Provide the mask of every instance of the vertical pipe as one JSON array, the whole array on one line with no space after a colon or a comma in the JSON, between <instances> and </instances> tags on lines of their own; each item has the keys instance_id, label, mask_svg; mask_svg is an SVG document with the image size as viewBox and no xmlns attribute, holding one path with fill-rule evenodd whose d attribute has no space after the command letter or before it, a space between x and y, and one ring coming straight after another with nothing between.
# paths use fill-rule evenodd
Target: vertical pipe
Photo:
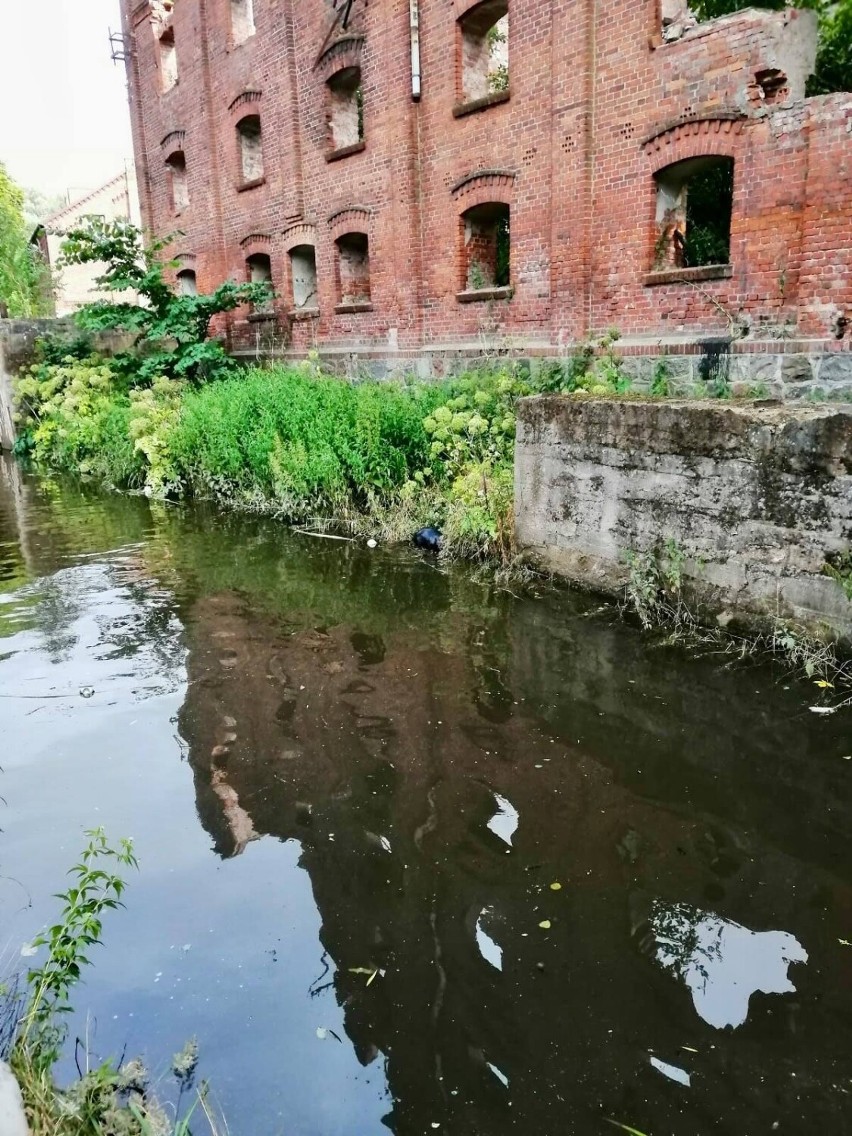
<instances>
[{"instance_id":1,"label":"vertical pipe","mask_svg":"<svg viewBox=\"0 0 852 1136\"><path fill-rule=\"evenodd\" d=\"M410 8L411 69L412 97L413 101L419 101L421 94L421 61L419 27L419 0L409 0Z\"/></svg>"}]
</instances>

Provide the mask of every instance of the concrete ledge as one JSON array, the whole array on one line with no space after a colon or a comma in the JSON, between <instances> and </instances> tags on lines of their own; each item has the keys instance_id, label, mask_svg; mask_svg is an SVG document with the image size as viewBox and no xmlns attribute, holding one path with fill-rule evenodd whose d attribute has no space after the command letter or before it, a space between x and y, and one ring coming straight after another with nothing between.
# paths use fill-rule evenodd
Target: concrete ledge
<instances>
[{"instance_id":1,"label":"concrete ledge","mask_svg":"<svg viewBox=\"0 0 852 1136\"><path fill-rule=\"evenodd\" d=\"M672 540L685 558L683 582L710 615L728 611L760 621L790 620L824 636L852 643L852 606L840 585L823 574L828 557L852 549L852 407L842 407L580 399L547 396L520 401L516 454L516 529L519 545L537 562L580 584L614 594L621 591L628 577L627 552L655 552Z\"/></svg>"},{"instance_id":2,"label":"concrete ledge","mask_svg":"<svg viewBox=\"0 0 852 1136\"><path fill-rule=\"evenodd\" d=\"M29 1132L19 1085L9 1066L4 1062L0 1062L0 1133L4 1136L29 1136Z\"/></svg>"}]
</instances>

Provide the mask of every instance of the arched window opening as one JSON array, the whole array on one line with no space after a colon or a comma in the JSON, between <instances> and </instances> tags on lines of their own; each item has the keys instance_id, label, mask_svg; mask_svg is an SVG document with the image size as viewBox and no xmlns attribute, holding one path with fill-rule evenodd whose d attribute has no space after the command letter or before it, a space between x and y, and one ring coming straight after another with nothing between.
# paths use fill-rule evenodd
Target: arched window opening
<instances>
[{"instance_id":1,"label":"arched window opening","mask_svg":"<svg viewBox=\"0 0 852 1136\"><path fill-rule=\"evenodd\" d=\"M232 37L235 45L239 45L255 34L255 29L253 5L253 0L231 0L231 19Z\"/></svg>"},{"instance_id":2,"label":"arched window opening","mask_svg":"<svg viewBox=\"0 0 852 1136\"><path fill-rule=\"evenodd\" d=\"M252 311L257 314L271 314L273 310L273 303L274 295L272 282L271 260L268 254L258 253L248 257L246 261L246 273L249 283L265 285L268 294L266 299L252 304Z\"/></svg>"},{"instance_id":3,"label":"arched window opening","mask_svg":"<svg viewBox=\"0 0 852 1136\"><path fill-rule=\"evenodd\" d=\"M178 293L183 296L198 296L196 271L189 269L183 269L177 273L177 277Z\"/></svg>"},{"instance_id":4,"label":"arched window opening","mask_svg":"<svg viewBox=\"0 0 852 1136\"><path fill-rule=\"evenodd\" d=\"M169 170L171 181L172 203L174 212L179 213L188 207L190 202L185 154L181 151L176 151L167 159L166 164Z\"/></svg>"},{"instance_id":5,"label":"arched window opening","mask_svg":"<svg viewBox=\"0 0 852 1136\"><path fill-rule=\"evenodd\" d=\"M354 146L364 141L364 106L360 67L354 66L345 68L334 75L327 82L329 105L329 118L330 141L332 151Z\"/></svg>"},{"instance_id":6,"label":"arched window opening","mask_svg":"<svg viewBox=\"0 0 852 1136\"><path fill-rule=\"evenodd\" d=\"M370 303L371 293L368 236L363 233L347 233L336 239L338 278L338 292L340 304L345 305Z\"/></svg>"},{"instance_id":7,"label":"arched window opening","mask_svg":"<svg viewBox=\"0 0 852 1136\"><path fill-rule=\"evenodd\" d=\"M309 245L303 245L292 248L289 252L291 271L293 306L295 310L317 307L318 297L316 253L314 247Z\"/></svg>"},{"instance_id":8,"label":"arched window opening","mask_svg":"<svg viewBox=\"0 0 852 1136\"><path fill-rule=\"evenodd\" d=\"M656 236L654 250L653 268L658 271L669 269L727 265L730 261L731 226L733 204L734 160L727 157L701 157L682 161L665 168L656 175Z\"/></svg>"},{"instance_id":9,"label":"arched window opening","mask_svg":"<svg viewBox=\"0 0 852 1136\"><path fill-rule=\"evenodd\" d=\"M250 183L263 179L264 173L260 116L252 115L244 118L237 125L237 131L242 179L244 183Z\"/></svg>"},{"instance_id":10,"label":"arched window opening","mask_svg":"<svg viewBox=\"0 0 852 1136\"><path fill-rule=\"evenodd\" d=\"M508 287L510 283L511 246L510 241L510 207L502 203L487 203L470 208L462 216L462 242L463 289L470 291Z\"/></svg>"},{"instance_id":11,"label":"arched window opening","mask_svg":"<svg viewBox=\"0 0 852 1136\"><path fill-rule=\"evenodd\" d=\"M466 103L509 91L509 13L508 0L485 0L463 16L460 22L461 40L461 58L460 62L462 97Z\"/></svg>"},{"instance_id":12,"label":"arched window opening","mask_svg":"<svg viewBox=\"0 0 852 1136\"><path fill-rule=\"evenodd\" d=\"M161 76L162 89L167 92L177 83L178 77L177 54L173 28L169 28L162 35L159 41Z\"/></svg>"}]
</instances>

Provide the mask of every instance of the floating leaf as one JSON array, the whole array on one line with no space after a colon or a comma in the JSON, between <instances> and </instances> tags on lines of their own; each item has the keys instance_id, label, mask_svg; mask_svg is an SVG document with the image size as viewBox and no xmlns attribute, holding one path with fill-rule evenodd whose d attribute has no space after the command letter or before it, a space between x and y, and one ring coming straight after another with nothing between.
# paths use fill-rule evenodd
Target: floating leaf
<instances>
[{"instance_id":1,"label":"floating leaf","mask_svg":"<svg viewBox=\"0 0 852 1136\"><path fill-rule=\"evenodd\" d=\"M823 689L834 689L834 685L826 680L816 680L815 683L816 686Z\"/></svg>"},{"instance_id":2,"label":"floating leaf","mask_svg":"<svg viewBox=\"0 0 852 1136\"><path fill-rule=\"evenodd\" d=\"M358 967L351 967L347 969L349 973L353 974L369 976L373 975L375 972L374 968Z\"/></svg>"},{"instance_id":3,"label":"floating leaf","mask_svg":"<svg viewBox=\"0 0 852 1136\"><path fill-rule=\"evenodd\" d=\"M551 920L544 920L538 923L539 928L547 930L551 928Z\"/></svg>"},{"instance_id":4,"label":"floating leaf","mask_svg":"<svg viewBox=\"0 0 852 1136\"><path fill-rule=\"evenodd\" d=\"M843 938L839 938L838 943L843 946L852 947L852 942Z\"/></svg>"},{"instance_id":5,"label":"floating leaf","mask_svg":"<svg viewBox=\"0 0 852 1136\"><path fill-rule=\"evenodd\" d=\"M550 890L557 892L562 890L562 885L559 881L555 881L550 884Z\"/></svg>"},{"instance_id":6,"label":"floating leaf","mask_svg":"<svg viewBox=\"0 0 852 1136\"><path fill-rule=\"evenodd\" d=\"M609 1123L632 1136L647 1136L647 1134L635 1128L609 1118L603 1118Z\"/></svg>"},{"instance_id":7,"label":"floating leaf","mask_svg":"<svg viewBox=\"0 0 852 1136\"><path fill-rule=\"evenodd\" d=\"M838 708L836 707L828 707L810 706L809 710L814 713L820 715L829 715L835 713Z\"/></svg>"},{"instance_id":8,"label":"floating leaf","mask_svg":"<svg viewBox=\"0 0 852 1136\"><path fill-rule=\"evenodd\" d=\"M372 973L368 979L365 987L369 987L375 979L379 972L377 967Z\"/></svg>"}]
</instances>

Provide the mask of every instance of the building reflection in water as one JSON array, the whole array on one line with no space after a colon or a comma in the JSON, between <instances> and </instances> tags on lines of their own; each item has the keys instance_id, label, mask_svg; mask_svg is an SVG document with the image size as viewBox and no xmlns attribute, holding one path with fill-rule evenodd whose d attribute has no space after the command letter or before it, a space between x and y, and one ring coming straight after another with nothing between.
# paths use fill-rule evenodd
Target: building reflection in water
<instances>
[{"instance_id":1,"label":"building reflection in water","mask_svg":"<svg viewBox=\"0 0 852 1136\"><path fill-rule=\"evenodd\" d=\"M820 1088L835 1071L826 1025L849 999L848 981L835 1006L792 998L808 954L790 932L755 933L717 911L738 914L755 926L818 925L817 902L851 910L850 891L832 873L768 840L757 799L709 797L705 807L683 807L671 775L656 779L647 720L634 731L611 731L605 746L593 734L603 712L585 684L614 665L606 632L583 653L581 678L562 662L543 673L536 624L520 616L489 655L480 627L461 619L450 638L411 625L386 633L367 627L300 625L258 612L235 591L198 598L186 615L188 691L179 726L189 746L199 815L221 857L240 855L261 835L298 841L322 921L320 953L334 962L333 982L348 1037L363 1065L384 1057L393 1107L384 1122L397 1133L421 1132L438 1123L453 1132L596 1131L604 1115L671 1128L724 1114L721 1131L747 1130L750 1117L766 1117L758 1071L774 1056L810 1069L798 1084L772 1087L793 1110L834 1123L839 1105ZM748 727L720 707L715 752ZM685 732L691 710L686 690L682 708L660 712L670 730ZM568 723L536 705L558 681ZM721 1027L741 1025L756 1014L756 1030L741 1029L736 1051ZM692 1078L688 1099L672 1083L669 1066ZM815 1026L803 1051L795 1023L805 1017ZM635 773L647 760L649 778L638 788ZM756 990L777 995L756 1005ZM760 1023L773 1020L771 1043Z\"/></svg>"}]
</instances>

